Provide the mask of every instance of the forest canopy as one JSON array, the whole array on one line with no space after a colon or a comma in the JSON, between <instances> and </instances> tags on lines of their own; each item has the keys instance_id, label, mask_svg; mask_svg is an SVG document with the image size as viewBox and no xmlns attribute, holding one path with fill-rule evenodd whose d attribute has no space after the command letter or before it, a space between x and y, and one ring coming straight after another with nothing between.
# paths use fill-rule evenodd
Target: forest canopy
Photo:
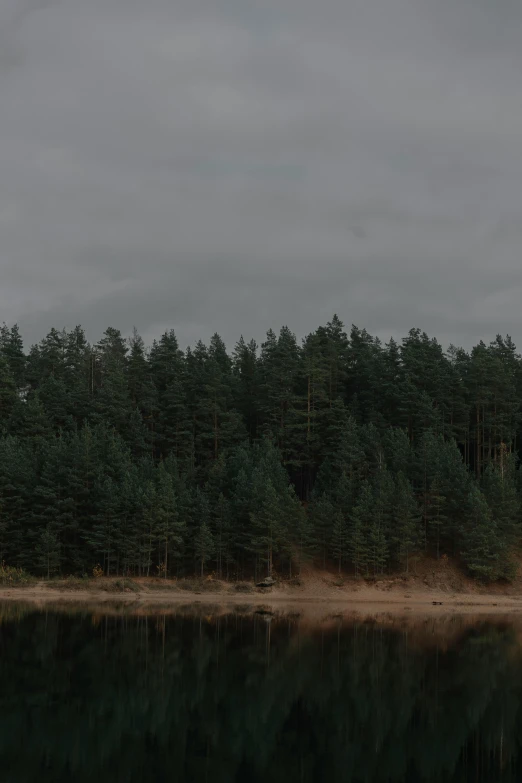
<instances>
[{"instance_id":1,"label":"forest canopy","mask_svg":"<svg viewBox=\"0 0 522 783\"><path fill-rule=\"evenodd\" d=\"M521 444L522 360L509 336L478 345L469 352L451 345L448 350L416 328L402 340L385 343L354 326L348 334L336 316L300 341L287 327L269 332L260 346L240 338L231 355L218 335L183 352L173 331L167 331L148 348L136 330L128 340L115 328L108 328L98 343L90 345L81 326L70 331L53 329L26 353L17 325L0 328L0 562L43 575L91 573L98 563L106 574L177 576L210 572L229 579L293 573L306 558L361 577L410 568L419 554L456 556L473 576L489 580L514 576L514 554L520 543L521 474L518 466Z\"/></svg>"}]
</instances>

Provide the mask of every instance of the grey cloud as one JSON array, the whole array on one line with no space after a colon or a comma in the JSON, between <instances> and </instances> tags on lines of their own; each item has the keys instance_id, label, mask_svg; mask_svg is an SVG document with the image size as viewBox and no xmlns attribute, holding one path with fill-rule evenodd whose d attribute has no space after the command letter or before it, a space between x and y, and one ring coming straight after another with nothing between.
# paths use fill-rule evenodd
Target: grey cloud
<instances>
[{"instance_id":1,"label":"grey cloud","mask_svg":"<svg viewBox=\"0 0 522 783\"><path fill-rule=\"evenodd\" d=\"M521 50L522 6L512 1L430 0L268 0L247 4L234 0L104 0L14 3L0 0L0 272L0 320L19 321L28 341L39 339L50 327L84 324L92 340L110 323L128 332L134 324L149 339L166 327L175 327L183 344L219 331L231 346L241 333L261 339L268 327L287 323L301 335L338 312L347 324L356 323L385 339L418 325L446 342L469 344L508 331L522 344L522 320L518 306L522 164L519 153L522 124Z\"/></svg>"},{"instance_id":2,"label":"grey cloud","mask_svg":"<svg viewBox=\"0 0 522 783\"><path fill-rule=\"evenodd\" d=\"M44 10L58 0L4 0L0 7L0 71L23 64L24 52L19 40L19 34L25 20L32 14Z\"/></svg>"}]
</instances>

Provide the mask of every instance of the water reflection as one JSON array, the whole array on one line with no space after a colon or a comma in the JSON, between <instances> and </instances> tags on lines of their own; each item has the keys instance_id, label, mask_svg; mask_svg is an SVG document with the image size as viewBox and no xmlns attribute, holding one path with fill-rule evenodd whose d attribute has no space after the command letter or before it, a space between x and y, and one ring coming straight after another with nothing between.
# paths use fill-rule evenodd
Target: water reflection
<instances>
[{"instance_id":1,"label":"water reflection","mask_svg":"<svg viewBox=\"0 0 522 783\"><path fill-rule=\"evenodd\" d=\"M335 620L315 626L295 618L234 614L196 614L136 616L129 613L41 612L11 605L0 608L0 778L7 781L74 782L186 781L304 783L315 781L499 781L520 781L522 675L519 629L506 623L458 620L381 624Z\"/></svg>"}]
</instances>

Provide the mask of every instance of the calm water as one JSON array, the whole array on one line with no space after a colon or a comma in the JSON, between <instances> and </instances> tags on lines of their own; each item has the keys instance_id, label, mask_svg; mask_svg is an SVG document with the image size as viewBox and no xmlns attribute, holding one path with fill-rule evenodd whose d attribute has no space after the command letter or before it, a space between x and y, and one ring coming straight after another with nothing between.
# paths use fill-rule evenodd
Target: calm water
<instances>
[{"instance_id":1,"label":"calm water","mask_svg":"<svg viewBox=\"0 0 522 783\"><path fill-rule=\"evenodd\" d=\"M0 606L0 779L7 783L179 781L286 783L316 781L518 781L522 779L522 654L517 629L508 625L482 622L475 625L457 619L438 625L432 621L406 627L333 621L314 628L299 620L232 615L217 617L211 614L137 617L131 615L37 612L18 606Z\"/></svg>"}]
</instances>

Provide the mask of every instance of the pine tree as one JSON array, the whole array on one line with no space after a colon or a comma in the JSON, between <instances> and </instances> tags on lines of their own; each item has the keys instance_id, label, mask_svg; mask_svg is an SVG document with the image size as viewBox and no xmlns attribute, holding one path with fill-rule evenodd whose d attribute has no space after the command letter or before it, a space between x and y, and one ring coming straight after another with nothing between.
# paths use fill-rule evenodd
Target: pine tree
<instances>
[{"instance_id":1,"label":"pine tree","mask_svg":"<svg viewBox=\"0 0 522 783\"><path fill-rule=\"evenodd\" d=\"M20 399L13 407L7 428L9 432L23 438L30 438L35 446L52 437L52 427L37 393L30 393L26 400Z\"/></svg>"},{"instance_id":2,"label":"pine tree","mask_svg":"<svg viewBox=\"0 0 522 783\"><path fill-rule=\"evenodd\" d=\"M301 503L298 498L292 485L287 485L279 494L279 505L281 521L279 545L281 565L286 560L288 565L289 575L292 576L293 564L297 563L300 571L302 561L311 547L311 534L307 516Z\"/></svg>"},{"instance_id":3,"label":"pine tree","mask_svg":"<svg viewBox=\"0 0 522 783\"><path fill-rule=\"evenodd\" d=\"M222 451L226 453L246 439L246 433L241 419L235 411L230 410L232 401L232 373L231 360L227 357L224 345L218 335L214 335L208 349L200 341L196 346L195 350L187 359L187 364L192 402L191 406L194 425L194 447L199 456L198 466L202 475L206 474L213 461L217 459Z\"/></svg>"},{"instance_id":4,"label":"pine tree","mask_svg":"<svg viewBox=\"0 0 522 783\"><path fill-rule=\"evenodd\" d=\"M48 579L59 571L60 565L60 544L59 537L49 524L41 532L38 537L36 545L36 559L37 565L41 571L45 574Z\"/></svg>"},{"instance_id":5,"label":"pine tree","mask_svg":"<svg viewBox=\"0 0 522 783\"><path fill-rule=\"evenodd\" d=\"M141 422L145 447L149 454L153 454L153 446L155 437L154 426L154 420L157 413L157 396L153 381L150 365L147 360L144 342L135 327L129 342L130 350L127 365L128 388L134 412L138 415Z\"/></svg>"},{"instance_id":6,"label":"pine tree","mask_svg":"<svg viewBox=\"0 0 522 783\"><path fill-rule=\"evenodd\" d=\"M392 521L392 514L395 491L395 484L392 476L384 465L374 478L372 486L372 511L369 524L368 540L369 556L369 562L374 574L383 574L389 559L389 540Z\"/></svg>"},{"instance_id":7,"label":"pine tree","mask_svg":"<svg viewBox=\"0 0 522 783\"><path fill-rule=\"evenodd\" d=\"M75 423L72 415L68 412L70 407L69 402L69 398L64 381L60 378L51 373L45 379L39 388L38 395L39 399L42 404L48 419L51 424L56 431L70 431L74 429Z\"/></svg>"},{"instance_id":8,"label":"pine tree","mask_svg":"<svg viewBox=\"0 0 522 783\"><path fill-rule=\"evenodd\" d=\"M446 519L446 533L449 545L449 551L453 554L457 552L458 541L467 507L467 498L470 491L471 481L470 473L463 461L462 456L455 441L448 441L443 443L440 453L440 460L437 471L438 479L438 490L444 498L444 511Z\"/></svg>"},{"instance_id":9,"label":"pine tree","mask_svg":"<svg viewBox=\"0 0 522 783\"><path fill-rule=\"evenodd\" d=\"M122 574L126 576L131 572L138 572L141 576L142 564L142 544L144 504L143 499L143 483L138 467L134 465L129 467L121 482L120 503L120 514L116 540L116 544L119 554Z\"/></svg>"},{"instance_id":10,"label":"pine tree","mask_svg":"<svg viewBox=\"0 0 522 783\"><path fill-rule=\"evenodd\" d=\"M514 460L504 447L500 452L499 462L492 463L486 468L483 478L483 489L486 500L497 525L498 531L508 548L513 548L520 532L520 500L517 493L516 484L516 473Z\"/></svg>"},{"instance_id":11,"label":"pine tree","mask_svg":"<svg viewBox=\"0 0 522 783\"><path fill-rule=\"evenodd\" d=\"M215 531L214 536L217 571L219 578L223 578L223 573L225 568L228 579L229 567L233 560L232 555L232 545L230 517L230 503L221 491L214 508L214 522L213 526Z\"/></svg>"},{"instance_id":12,"label":"pine tree","mask_svg":"<svg viewBox=\"0 0 522 783\"><path fill-rule=\"evenodd\" d=\"M259 366L260 390L260 416L262 423L261 427L263 434L273 437L283 455L283 459L287 459L290 454L292 446L292 435L288 428L289 416L294 405L295 385L299 369L299 351L295 335L287 327L283 327L277 338L271 330L267 333L267 339L261 346L261 352Z\"/></svg>"},{"instance_id":13,"label":"pine tree","mask_svg":"<svg viewBox=\"0 0 522 783\"><path fill-rule=\"evenodd\" d=\"M382 421L382 416L380 412L380 383L383 373L384 363L382 346L379 340L371 336L365 329L360 330L354 324L351 329L347 357L347 392L353 403L356 394L356 404L353 410L357 407L362 415L360 423L380 425Z\"/></svg>"},{"instance_id":14,"label":"pine tree","mask_svg":"<svg viewBox=\"0 0 522 783\"><path fill-rule=\"evenodd\" d=\"M258 471L254 476L253 480L254 484L253 489L254 509L250 511L251 538L249 548L256 555L256 563L265 563L267 578L272 576L274 557L279 550L282 521L277 493L270 479Z\"/></svg>"},{"instance_id":15,"label":"pine tree","mask_svg":"<svg viewBox=\"0 0 522 783\"><path fill-rule=\"evenodd\" d=\"M388 429L383 438L383 449L386 456L386 461L389 468L394 474L402 472L406 475L411 475L413 471L414 455L406 431L401 428L397 427Z\"/></svg>"},{"instance_id":16,"label":"pine tree","mask_svg":"<svg viewBox=\"0 0 522 783\"><path fill-rule=\"evenodd\" d=\"M243 418L250 438L256 438L259 416L258 407L259 391L258 387L259 381L257 353L257 346L254 340L246 344L242 335L235 347L233 358L233 372L236 382L234 389L237 407Z\"/></svg>"},{"instance_id":17,"label":"pine tree","mask_svg":"<svg viewBox=\"0 0 522 783\"><path fill-rule=\"evenodd\" d=\"M5 509L5 503L0 493L0 563L4 563L6 558L6 554L8 550L8 545L10 521ZM2 485L1 478L0 480L0 488Z\"/></svg>"},{"instance_id":18,"label":"pine tree","mask_svg":"<svg viewBox=\"0 0 522 783\"><path fill-rule=\"evenodd\" d=\"M79 325L65 336L63 381L67 391L67 412L74 420L77 429L82 427L92 411L93 399L93 353L86 339L84 331Z\"/></svg>"},{"instance_id":19,"label":"pine tree","mask_svg":"<svg viewBox=\"0 0 522 783\"><path fill-rule=\"evenodd\" d=\"M24 389L26 385L26 370L27 360L23 348L23 341L18 327L16 324L9 329L5 323L0 328L0 355L6 359L17 389L20 390Z\"/></svg>"},{"instance_id":20,"label":"pine tree","mask_svg":"<svg viewBox=\"0 0 522 783\"><path fill-rule=\"evenodd\" d=\"M166 578L169 570L169 564L173 558L180 554L185 526L184 520L180 517L175 494L172 477L161 462L157 470L155 499L153 511L155 518L155 528L159 549L158 557L164 577Z\"/></svg>"},{"instance_id":21,"label":"pine tree","mask_svg":"<svg viewBox=\"0 0 522 783\"><path fill-rule=\"evenodd\" d=\"M74 514L74 499L71 495L71 485L68 459L70 454L69 440L65 437L46 440L41 444L36 452L37 478L33 487L30 519L28 519L26 535L37 545L43 546L44 541L48 548L47 552L49 556L51 542L56 538L55 549L59 554L59 562L70 566L75 561L71 533L75 523Z\"/></svg>"},{"instance_id":22,"label":"pine tree","mask_svg":"<svg viewBox=\"0 0 522 783\"><path fill-rule=\"evenodd\" d=\"M325 434L325 430L331 422L328 384L329 380L329 370L324 353L325 336L315 333L306 337L299 353L299 362L293 385L294 392L288 412L287 422L289 451L286 459L286 463L292 474L295 483L302 497L307 498L313 486L313 467L321 453L322 440Z\"/></svg>"},{"instance_id":23,"label":"pine tree","mask_svg":"<svg viewBox=\"0 0 522 783\"><path fill-rule=\"evenodd\" d=\"M498 530L485 499L477 486L473 486L468 497L468 512L466 516L466 525L463 538L462 557L471 574L487 582L497 579L502 573L503 546L498 536Z\"/></svg>"},{"instance_id":24,"label":"pine tree","mask_svg":"<svg viewBox=\"0 0 522 783\"><path fill-rule=\"evenodd\" d=\"M401 471L397 476L396 493L393 515L393 526L391 538L397 562L405 566L408 573L411 554L418 548L420 540L420 525L421 519L418 506L410 482Z\"/></svg>"},{"instance_id":25,"label":"pine tree","mask_svg":"<svg viewBox=\"0 0 522 783\"><path fill-rule=\"evenodd\" d=\"M100 476L97 481L94 490L96 498L95 512L94 517L95 521L91 530L86 533L86 538L92 550L94 555L102 558L104 571L108 577L117 569L117 557L116 542L118 538L119 507L117 489L111 479Z\"/></svg>"},{"instance_id":26,"label":"pine tree","mask_svg":"<svg viewBox=\"0 0 522 783\"><path fill-rule=\"evenodd\" d=\"M95 392L93 422L102 422L112 428L123 437L127 437L129 433L129 423L133 407L128 387L127 376L127 347L123 338L118 330L110 328L105 331L104 336L96 347L95 356L94 384Z\"/></svg>"},{"instance_id":27,"label":"pine tree","mask_svg":"<svg viewBox=\"0 0 522 783\"><path fill-rule=\"evenodd\" d=\"M0 432L7 429L9 419L18 400L18 396L15 379L8 362L6 358L0 352Z\"/></svg>"},{"instance_id":28,"label":"pine tree","mask_svg":"<svg viewBox=\"0 0 522 783\"><path fill-rule=\"evenodd\" d=\"M373 517L369 525L367 536L368 560L368 566L374 575L383 574L387 565L389 556L389 548L385 529L381 525L376 517Z\"/></svg>"},{"instance_id":29,"label":"pine tree","mask_svg":"<svg viewBox=\"0 0 522 783\"><path fill-rule=\"evenodd\" d=\"M400 426L403 421L402 414L402 386L404 382L404 370L402 365L399 347L392 337L385 346L382 357L382 373L380 381L381 397L380 405L384 418L388 424L394 427Z\"/></svg>"},{"instance_id":30,"label":"pine tree","mask_svg":"<svg viewBox=\"0 0 522 783\"><path fill-rule=\"evenodd\" d=\"M177 378L167 386L161 398L159 420L159 441L161 445L161 453L166 456L173 455L179 464L187 471L193 470L195 462L194 444L194 422L189 413L185 390L181 378Z\"/></svg>"},{"instance_id":31,"label":"pine tree","mask_svg":"<svg viewBox=\"0 0 522 783\"><path fill-rule=\"evenodd\" d=\"M211 531L207 523L208 522L203 522L200 526L197 534L195 538L195 553L197 561L200 563L201 573L202 578L204 575L204 569L206 564L213 556L215 546Z\"/></svg>"},{"instance_id":32,"label":"pine tree","mask_svg":"<svg viewBox=\"0 0 522 783\"><path fill-rule=\"evenodd\" d=\"M516 472L514 458L508 454L506 448L501 448L498 463L491 463L485 471L483 478L483 492L495 524L497 537L502 553L499 565L499 574L511 578L517 570L512 558L512 554L520 539L520 499L516 485Z\"/></svg>"},{"instance_id":33,"label":"pine tree","mask_svg":"<svg viewBox=\"0 0 522 783\"><path fill-rule=\"evenodd\" d=\"M324 354L328 375L327 381L328 397L331 406L338 399L342 399L344 395L348 369L348 359L349 345L347 336L342 322L335 313L332 320L328 322L325 329L318 329L317 333L326 338Z\"/></svg>"},{"instance_id":34,"label":"pine tree","mask_svg":"<svg viewBox=\"0 0 522 783\"><path fill-rule=\"evenodd\" d=\"M348 547L348 535L347 524L342 514L339 510L334 513L332 521L331 542L330 547L332 555L338 563L338 572L340 577L343 561L347 557Z\"/></svg>"},{"instance_id":35,"label":"pine tree","mask_svg":"<svg viewBox=\"0 0 522 783\"><path fill-rule=\"evenodd\" d=\"M187 406L188 380L186 373L186 363L174 331L172 330L164 333L158 342L154 341L149 358L151 376L157 399L157 407L155 427L155 444L160 457L165 458L172 453L181 464L182 460L187 468L194 466L193 442L193 422Z\"/></svg>"},{"instance_id":36,"label":"pine tree","mask_svg":"<svg viewBox=\"0 0 522 783\"><path fill-rule=\"evenodd\" d=\"M333 528L333 521L336 513L342 515L340 511L336 512L333 504L328 495L323 494L318 498L313 500L310 509L310 516L314 540L314 549L316 553L320 558L324 569L326 566L326 560L329 549L330 541L334 539Z\"/></svg>"},{"instance_id":37,"label":"pine tree","mask_svg":"<svg viewBox=\"0 0 522 783\"><path fill-rule=\"evenodd\" d=\"M434 538L436 555L437 560L439 559L441 547L441 539L446 531L447 519L445 512L446 504L446 499L442 490L442 482L438 473L431 482L426 494L425 518L426 524L430 532L430 539Z\"/></svg>"},{"instance_id":38,"label":"pine tree","mask_svg":"<svg viewBox=\"0 0 522 783\"><path fill-rule=\"evenodd\" d=\"M297 573L301 575L303 564L312 560L315 547L315 538L312 524L309 516L306 512L306 510L297 497L292 487L289 487L288 492L290 498L287 519L290 520L291 532L289 539L291 543L289 554L290 576L292 575L292 563L297 559Z\"/></svg>"},{"instance_id":39,"label":"pine tree","mask_svg":"<svg viewBox=\"0 0 522 783\"><path fill-rule=\"evenodd\" d=\"M59 379L63 378L66 364L66 334L65 330L58 331L52 328L48 335L39 343L38 366L37 370L41 380L44 380L52 375Z\"/></svg>"},{"instance_id":40,"label":"pine tree","mask_svg":"<svg viewBox=\"0 0 522 783\"><path fill-rule=\"evenodd\" d=\"M3 540L3 556L9 565L26 567L32 564L32 544L27 535L27 524L32 514L32 501L37 479L37 458L31 442L27 439L8 436L0 439L0 493L2 516Z\"/></svg>"},{"instance_id":41,"label":"pine tree","mask_svg":"<svg viewBox=\"0 0 522 783\"><path fill-rule=\"evenodd\" d=\"M230 510L231 514L231 522L234 532L234 556L238 566L238 575L242 575L251 550L250 523L250 512L252 505L252 487L251 478L253 469L249 458L251 453L240 450L246 461L240 463L233 481Z\"/></svg>"},{"instance_id":42,"label":"pine tree","mask_svg":"<svg viewBox=\"0 0 522 783\"><path fill-rule=\"evenodd\" d=\"M367 481L363 481L360 487L357 499L351 511L349 519L348 540L348 550L354 569L355 576L368 572L370 563L369 540L369 532L372 524L373 506L373 499L370 486Z\"/></svg>"}]
</instances>

